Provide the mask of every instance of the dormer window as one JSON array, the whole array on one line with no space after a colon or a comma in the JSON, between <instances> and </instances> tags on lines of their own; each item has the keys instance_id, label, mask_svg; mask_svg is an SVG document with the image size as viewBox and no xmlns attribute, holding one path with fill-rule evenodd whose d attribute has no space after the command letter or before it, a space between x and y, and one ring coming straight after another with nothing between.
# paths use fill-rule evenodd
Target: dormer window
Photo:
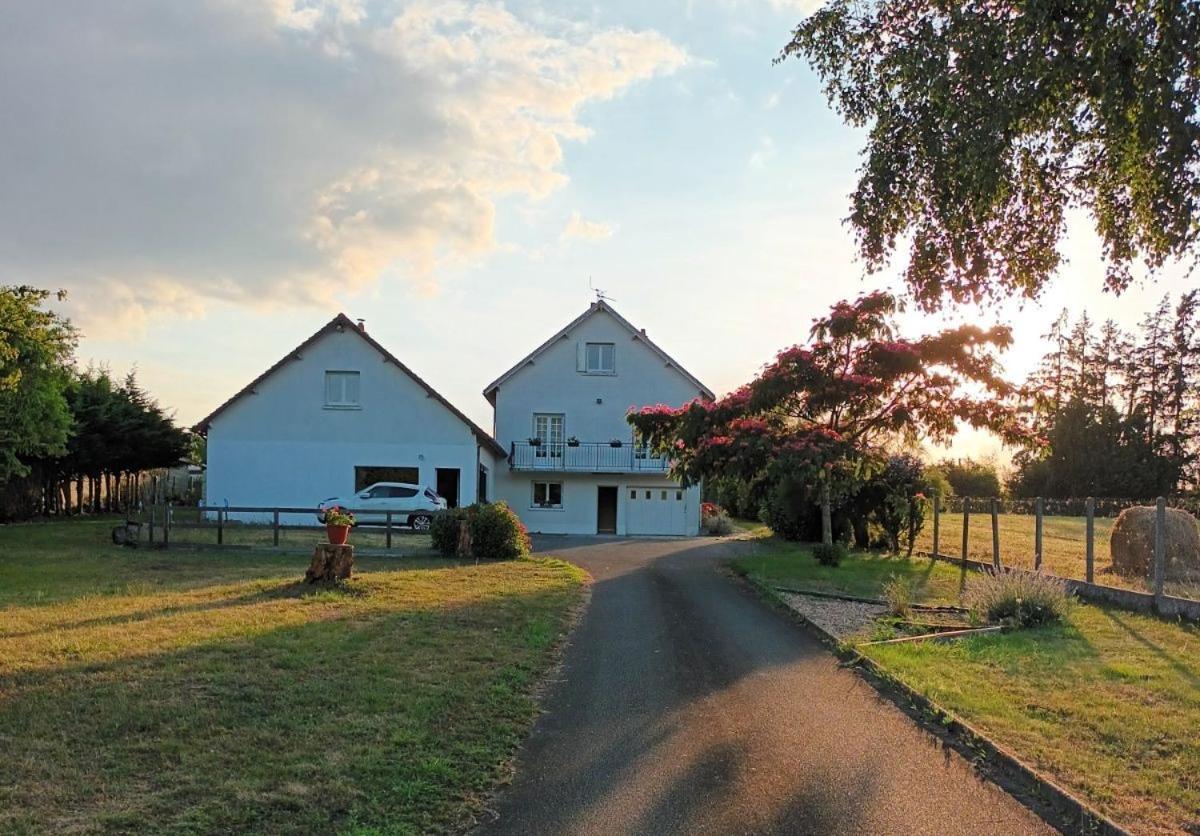
<instances>
[{"instance_id":1,"label":"dormer window","mask_svg":"<svg viewBox=\"0 0 1200 836\"><path fill-rule=\"evenodd\" d=\"M356 371L325 371L325 407L332 409L361 409L360 396L360 373Z\"/></svg>"},{"instance_id":2,"label":"dormer window","mask_svg":"<svg viewBox=\"0 0 1200 836\"><path fill-rule=\"evenodd\" d=\"M615 374L615 343L588 342L584 344L583 362L580 370L588 374L609 375Z\"/></svg>"}]
</instances>

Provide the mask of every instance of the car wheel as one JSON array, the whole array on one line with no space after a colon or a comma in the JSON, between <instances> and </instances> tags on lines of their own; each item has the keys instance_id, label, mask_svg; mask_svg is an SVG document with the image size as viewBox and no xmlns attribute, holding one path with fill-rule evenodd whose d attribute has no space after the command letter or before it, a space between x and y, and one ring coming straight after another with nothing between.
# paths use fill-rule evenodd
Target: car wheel
<instances>
[{"instance_id":1,"label":"car wheel","mask_svg":"<svg viewBox=\"0 0 1200 836\"><path fill-rule=\"evenodd\" d=\"M410 517L410 523L413 529L419 531L428 531L431 525L431 516L424 514L418 514Z\"/></svg>"}]
</instances>

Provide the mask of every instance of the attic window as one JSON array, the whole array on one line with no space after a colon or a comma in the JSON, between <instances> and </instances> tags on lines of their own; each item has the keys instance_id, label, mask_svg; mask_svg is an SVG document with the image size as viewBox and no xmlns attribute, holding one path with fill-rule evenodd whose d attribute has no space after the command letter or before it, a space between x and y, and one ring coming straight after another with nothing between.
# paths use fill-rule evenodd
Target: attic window
<instances>
[{"instance_id":1,"label":"attic window","mask_svg":"<svg viewBox=\"0 0 1200 836\"><path fill-rule=\"evenodd\" d=\"M615 374L615 345L611 343L589 342L585 343L580 370L588 374Z\"/></svg>"},{"instance_id":2,"label":"attic window","mask_svg":"<svg viewBox=\"0 0 1200 836\"><path fill-rule=\"evenodd\" d=\"M360 399L360 373L356 371L325 371L325 407L335 409L356 409L361 408Z\"/></svg>"}]
</instances>

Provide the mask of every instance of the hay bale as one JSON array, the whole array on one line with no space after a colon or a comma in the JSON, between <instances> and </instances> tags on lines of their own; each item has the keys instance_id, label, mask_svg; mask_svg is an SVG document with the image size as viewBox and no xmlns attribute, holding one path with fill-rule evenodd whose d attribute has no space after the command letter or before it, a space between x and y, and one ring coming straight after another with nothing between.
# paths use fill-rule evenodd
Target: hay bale
<instances>
[{"instance_id":1,"label":"hay bale","mask_svg":"<svg viewBox=\"0 0 1200 836\"><path fill-rule=\"evenodd\" d=\"M1136 506L1125 509L1116 520L1111 531L1110 548L1113 570L1122 575L1148 578L1153 576L1156 509L1149 506ZM1195 518L1185 511L1167 508L1166 513L1165 545L1166 549L1166 578L1172 580L1188 580L1200 577L1200 529Z\"/></svg>"}]
</instances>

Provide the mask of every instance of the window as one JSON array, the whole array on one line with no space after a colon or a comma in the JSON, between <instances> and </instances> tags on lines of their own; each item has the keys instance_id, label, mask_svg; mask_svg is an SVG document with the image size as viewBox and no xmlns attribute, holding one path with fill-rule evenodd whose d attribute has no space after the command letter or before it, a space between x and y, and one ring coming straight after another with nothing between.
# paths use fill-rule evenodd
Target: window
<instances>
[{"instance_id":1,"label":"window","mask_svg":"<svg viewBox=\"0 0 1200 836\"><path fill-rule=\"evenodd\" d=\"M651 497L651 491L649 490L645 490L644 493L644 498L648 501Z\"/></svg>"},{"instance_id":2,"label":"window","mask_svg":"<svg viewBox=\"0 0 1200 836\"><path fill-rule=\"evenodd\" d=\"M636 500L637 498L637 493L636 489L634 489L630 491L630 499L632 500Z\"/></svg>"},{"instance_id":3,"label":"window","mask_svg":"<svg viewBox=\"0 0 1200 836\"><path fill-rule=\"evenodd\" d=\"M667 500L667 490L662 490L661 493L660 499L663 501Z\"/></svg>"},{"instance_id":4,"label":"window","mask_svg":"<svg viewBox=\"0 0 1200 836\"><path fill-rule=\"evenodd\" d=\"M565 421L565 416L561 414L538 413L533 416L533 437L540 442L535 452L535 456L539 458L562 458L563 452Z\"/></svg>"},{"instance_id":5,"label":"window","mask_svg":"<svg viewBox=\"0 0 1200 836\"><path fill-rule=\"evenodd\" d=\"M388 482L414 484L420 484L419 468L414 466L355 466L355 492L361 491L368 486L381 482Z\"/></svg>"},{"instance_id":6,"label":"window","mask_svg":"<svg viewBox=\"0 0 1200 836\"><path fill-rule=\"evenodd\" d=\"M562 482L533 482L533 506L537 508L562 508Z\"/></svg>"},{"instance_id":7,"label":"window","mask_svg":"<svg viewBox=\"0 0 1200 836\"><path fill-rule=\"evenodd\" d=\"M589 374L615 374L615 343L594 343L590 342L585 344L585 358L584 371Z\"/></svg>"},{"instance_id":8,"label":"window","mask_svg":"<svg viewBox=\"0 0 1200 836\"><path fill-rule=\"evenodd\" d=\"M325 371L325 408L360 408L360 373L356 371Z\"/></svg>"},{"instance_id":9,"label":"window","mask_svg":"<svg viewBox=\"0 0 1200 836\"><path fill-rule=\"evenodd\" d=\"M676 491L676 497L675 497L677 501L682 501L683 497L683 491Z\"/></svg>"}]
</instances>

